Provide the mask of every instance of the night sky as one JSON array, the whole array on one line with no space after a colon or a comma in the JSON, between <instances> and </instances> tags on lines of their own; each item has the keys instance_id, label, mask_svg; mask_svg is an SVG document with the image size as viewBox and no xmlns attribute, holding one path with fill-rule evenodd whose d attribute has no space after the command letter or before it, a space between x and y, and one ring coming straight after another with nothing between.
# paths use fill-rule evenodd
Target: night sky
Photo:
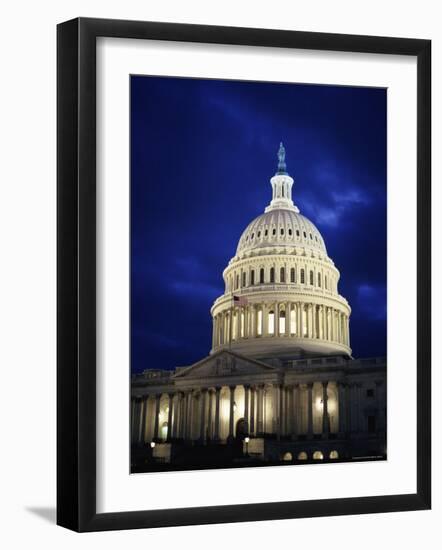
<instances>
[{"instance_id":1,"label":"night sky","mask_svg":"<svg viewBox=\"0 0 442 550\"><path fill-rule=\"evenodd\" d=\"M270 177L276 172L278 143L284 141L288 173L294 178L293 199L300 211L316 225L324 237L328 253L341 273L339 291L351 304L350 335L354 358L386 355L386 89L132 76L131 81L131 364L133 373L148 368L171 369L193 363L207 355L211 346L212 323L209 310L213 302L224 290L222 272L235 252L240 235L251 220L263 212L271 198Z\"/></svg>"}]
</instances>

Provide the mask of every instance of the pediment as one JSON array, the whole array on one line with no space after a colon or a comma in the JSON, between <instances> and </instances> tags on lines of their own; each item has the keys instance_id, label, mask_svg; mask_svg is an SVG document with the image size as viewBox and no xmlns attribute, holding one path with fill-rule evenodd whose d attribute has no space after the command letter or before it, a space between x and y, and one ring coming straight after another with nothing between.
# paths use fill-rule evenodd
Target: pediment
<instances>
[{"instance_id":1,"label":"pediment","mask_svg":"<svg viewBox=\"0 0 442 550\"><path fill-rule=\"evenodd\" d=\"M198 378L220 377L224 376L229 377L234 376L268 374L277 370L275 368L260 361L255 360L230 351L222 350L201 360L185 369L175 374L173 378L187 379Z\"/></svg>"}]
</instances>

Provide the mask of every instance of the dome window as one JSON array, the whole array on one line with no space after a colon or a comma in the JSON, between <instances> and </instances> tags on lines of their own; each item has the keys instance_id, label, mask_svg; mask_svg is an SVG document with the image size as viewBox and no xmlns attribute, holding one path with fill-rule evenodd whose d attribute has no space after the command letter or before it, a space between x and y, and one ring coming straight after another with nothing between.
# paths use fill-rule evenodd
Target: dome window
<instances>
[{"instance_id":1,"label":"dome window","mask_svg":"<svg viewBox=\"0 0 442 550\"><path fill-rule=\"evenodd\" d=\"M296 231L296 236L299 237L300 236L300 232L298 228Z\"/></svg>"},{"instance_id":2,"label":"dome window","mask_svg":"<svg viewBox=\"0 0 442 550\"><path fill-rule=\"evenodd\" d=\"M303 231L303 234L304 238L307 238L307 235L305 231Z\"/></svg>"},{"instance_id":3,"label":"dome window","mask_svg":"<svg viewBox=\"0 0 442 550\"><path fill-rule=\"evenodd\" d=\"M310 271L310 285L314 285L314 275L313 271Z\"/></svg>"},{"instance_id":4,"label":"dome window","mask_svg":"<svg viewBox=\"0 0 442 550\"><path fill-rule=\"evenodd\" d=\"M251 238L253 241L254 237L254 233L252 233Z\"/></svg>"},{"instance_id":5,"label":"dome window","mask_svg":"<svg viewBox=\"0 0 442 550\"><path fill-rule=\"evenodd\" d=\"M273 266L270 270L270 283L274 283L275 281L275 270Z\"/></svg>"},{"instance_id":6,"label":"dome window","mask_svg":"<svg viewBox=\"0 0 442 550\"><path fill-rule=\"evenodd\" d=\"M300 274L300 280L301 284L305 284L305 270L303 269L301 269Z\"/></svg>"},{"instance_id":7,"label":"dome window","mask_svg":"<svg viewBox=\"0 0 442 550\"><path fill-rule=\"evenodd\" d=\"M288 232L289 236L292 236L292 229L290 228L289 227Z\"/></svg>"},{"instance_id":8,"label":"dome window","mask_svg":"<svg viewBox=\"0 0 442 550\"><path fill-rule=\"evenodd\" d=\"M311 233L310 234L310 239L313 240L313 237Z\"/></svg>"},{"instance_id":9,"label":"dome window","mask_svg":"<svg viewBox=\"0 0 442 550\"><path fill-rule=\"evenodd\" d=\"M267 238L268 234L268 229L266 229L265 231L265 235Z\"/></svg>"},{"instance_id":10,"label":"dome window","mask_svg":"<svg viewBox=\"0 0 442 550\"><path fill-rule=\"evenodd\" d=\"M284 228L281 228L280 231L281 236L285 235L284 234Z\"/></svg>"},{"instance_id":11,"label":"dome window","mask_svg":"<svg viewBox=\"0 0 442 550\"><path fill-rule=\"evenodd\" d=\"M321 273L318 273L318 287L321 287Z\"/></svg>"},{"instance_id":12,"label":"dome window","mask_svg":"<svg viewBox=\"0 0 442 550\"><path fill-rule=\"evenodd\" d=\"M264 268L261 268L260 271L260 283L263 284L264 282Z\"/></svg>"},{"instance_id":13,"label":"dome window","mask_svg":"<svg viewBox=\"0 0 442 550\"><path fill-rule=\"evenodd\" d=\"M260 230L257 235L258 238L260 238L261 234Z\"/></svg>"},{"instance_id":14,"label":"dome window","mask_svg":"<svg viewBox=\"0 0 442 550\"><path fill-rule=\"evenodd\" d=\"M276 228L273 228L272 235L276 235Z\"/></svg>"},{"instance_id":15,"label":"dome window","mask_svg":"<svg viewBox=\"0 0 442 550\"><path fill-rule=\"evenodd\" d=\"M291 283L295 283L295 268L291 268L290 273L290 281Z\"/></svg>"},{"instance_id":16,"label":"dome window","mask_svg":"<svg viewBox=\"0 0 442 550\"><path fill-rule=\"evenodd\" d=\"M248 241L249 237L247 234L246 239L246 243Z\"/></svg>"},{"instance_id":17,"label":"dome window","mask_svg":"<svg viewBox=\"0 0 442 550\"><path fill-rule=\"evenodd\" d=\"M327 276L325 276L324 279L324 284L326 291L327 289Z\"/></svg>"},{"instance_id":18,"label":"dome window","mask_svg":"<svg viewBox=\"0 0 442 550\"><path fill-rule=\"evenodd\" d=\"M318 238L316 234L315 237L316 242L318 242Z\"/></svg>"},{"instance_id":19,"label":"dome window","mask_svg":"<svg viewBox=\"0 0 442 550\"><path fill-rule=\"evenodd\" d=\"M246 274L247 273L243 272L242 277L242 287L245 287L246 285Z\"/></svg>"},{"instance_id":20,"label":"dome window","mask_svg":"<svg viewBox=\"0 0 442 550\"><path fill-rule=\"evenodd\" d=\"M255 271L253 270L251 270L250 277L250 284L253 285L255 284Z\"/></svg>"},{"instance_id":21,"label":"dome window","mask_svg":"<svg viewBox=\"0 0 442 550\"><path fill-rule=\"evenodd\" d=\"M286 268L282 267L280 269L280 281L281 283L285 283L285 269Z\"/></svg>"}]
</instances>

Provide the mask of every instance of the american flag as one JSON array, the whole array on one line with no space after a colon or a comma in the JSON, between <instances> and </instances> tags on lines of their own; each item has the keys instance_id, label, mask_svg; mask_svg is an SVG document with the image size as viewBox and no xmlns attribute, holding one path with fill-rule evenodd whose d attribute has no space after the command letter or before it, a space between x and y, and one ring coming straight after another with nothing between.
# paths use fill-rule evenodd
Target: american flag
<instances>
[{"instance_id":1,"label":"american flag","mask_svg":"<svg viewBox=\"0 0 442 550\"><path fill-rule=\"evenodd\" d=\"M237 305L247 305L248 303L248 302L247 298L240 296L235 296L234 294L233 298L233 302Z\"/></svg>"}]
</instances>

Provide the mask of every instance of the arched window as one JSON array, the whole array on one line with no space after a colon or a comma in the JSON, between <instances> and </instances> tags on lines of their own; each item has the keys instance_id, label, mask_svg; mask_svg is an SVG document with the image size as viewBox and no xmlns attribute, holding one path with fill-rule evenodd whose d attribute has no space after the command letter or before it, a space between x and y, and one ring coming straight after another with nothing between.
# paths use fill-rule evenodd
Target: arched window
<instances>
[{"instance_id":1,"label":"arched window","mask_svg":"<svg viewBox=\"0 0 442 550\"><path fill-rule=\"evenodd\" d=\"M284 228L281 228L280 231L281 236L285 235L284 234Z\"/></svg>"},{"instance_id":2,"label":"arched window","mask_svg":"<svg viewBox=\"0 0 442 550\"><path fill-rule=\"evenodd\" d=\"M276 228L273 228L272 233L272 235L276 235Z\"/></svg>"},{"instance_id":3,"label":"arched window","mask_svg":"<svg viewBox=\"0 0 442 550\"><path fill-rule=\"evenodd\" d=\"M260 271L260 283L263 284L264 282L264 268L261 268Z\"/></svg>"},{"instance_id":4,"label":"arched window","mask_svg":"<svg viewBox=\"0 0 442 550\"><path fill-rule=\"evenodd\" d=\"M246 285L246 274L247 273L243 272L242 277L242 287L245 287Z\"/></svg>"},{"instance_id":5,"label":"arched window","mask_svg":"<svg viewBox=\"0 0 442 550\"><path fill-rule=\"evenodd\" d=\"M310 285L314 285L314 275L313 271L310 271Z\"/></svg>"},{"instance_id":6,"label":"arched window","mask_svg":"<svg viewBox=\"0 0 442 550\"><path fill-rule=\"evenodd\" d=\"M251 270L250 275L250 284L253 285L255 284L255 271L253 270Z\"/></svg>"},{"instance_id":7,"label":"arched window","mask_svg":"<svg viewBox=\"0 0 442 550\"><path fill-rule=\"evenodd\" d=\"M237 273L235 280L235 289L238 289L239 285L239 276Z\"/></svg>"},{"instance_id":8,"label":"arched window","mask_svg":"<svg viewBox=\"0 0 442 550\"><path fill-rule=\"evenodd\" d=\"M268 229L265 229L265 234L264 234L267 238L268 234Z\"/></svg>"},{"instance_id":9,"label":"arched window","mask_svg":"<svg viewBox=\"0 0 442 550\"><path fill-rule=\"evenodd\" d=\"M299 237L300 236L300 232L298 228L296 231L296 236Z\"/></svg>"},{"instance_id":10,"label":"arched window","mask_svg":"<svg viewBox=\"0 0 442 550\"><path fill-rule=\"evenodd\" d=\"M252 239L254 239L254 233L252 233L251 238Z\"/></svg>"},{"instance_id":11,"label":"arched window","mask_svg":"<svg viewBox=\"0 0 442 550\"><path fill-rule=\"evenodd\" d=\"M303 234L304 238L307 238L307 235L305 231L303 231Z\"/></svg>"},{"instance_id":12,"label":"arched window","mask_svg":"<svg viewBox=\"0 0 442 550\"><path fill-rule=\"evenodd\" d=\"M270 270L270 282L273 283L275 282L275 270L273 266Z\"/></svg>"},{"instance_id":13,"label":"arched window","mask_svg":"<svg viewBox=\"0 0 442 550\"><path fill-rule=\"evenodd\" d=\"M270 335L274 335L275 329L275 315L273 310L270 310L268 316L268 334Z\"/></svg>"},{"instance_id":14,"label":"arched window","mask_svg":"<svg viewBox=\"0 0 442 550\"><path fill-rule=\"evenodd\" d=\"M321 273L318 273L318 287L321 287Z\"/></svg>"},{"instance_id":15,"label":"arched window","mask_svg":"<svg viewBox=\"0 0 442 550\"><path fill-rule=\"evenodd\" d=\"M297 459L300 460L307 460L308 458L307 452L303 451L299 453Z\"/></svg>"},{"instance_id":16,"label":"arched window","mask_svg":"<svg viewBox=\"0 0 442 550\"><path fill-rule=\"evenodd\" d=\"M292 230L290 227L288 230L289 236L292 236Z\"/></svg>"},{"instance_id":17,"label":"arched window","mask_svg":"<svg viewBox=\"0 0 442 550\"><path fill-rule=\"evenodd\" d=\"M286 268L282 267L280 269L280 281L281 283L285 283L285 269Z\"/></svg>"},{"instance_id":18,"label":"arched window","mask_svg":"<svg viewBox=\"0 0 442 550\"><path fill-rule=\"evenodd\" d=\"M290 281L291 283L295 283L295 268L291 268L290 273Z\"/></svg>"},{"instance_id":19,"label":"arched window","mask_svg":"<svg viewBox=\"0 0 442 550\"><path fill-rule=\"evenodd\" d=\"M301 269L300 274L300 280L301 284L305 284L305 270L303 269Z\"/></svg>"},{"instance_id":20,"label":"arched window","mask_svg":"<svg viewBox=\"0 0 442 550\"><path fill-rule=\"evenodd\" d=\"M260 238L261 234L261 233L262 232L258 231L257 237Z\"/></svg>"},{"instance_id":21,"label":"arched window","mask_svg":"<svg viewBox=\"0 0 442 550\"><path fill-rule=\"evenodd\" d=\"M323 453L320 451L315 451L313 454L313 459L316 460L323 460Z\"/></svg>"},{"instance_id":22,"label":"arched window","mask_svg":"<svg viewBox=\"0 0 442 550\"><path fill-rule=\"evenodd\" d=\"M337 459L339 458L339 454L336 450L332 450L330 453L329 458L332 459Z\"/></svg>"}]
</instances>

